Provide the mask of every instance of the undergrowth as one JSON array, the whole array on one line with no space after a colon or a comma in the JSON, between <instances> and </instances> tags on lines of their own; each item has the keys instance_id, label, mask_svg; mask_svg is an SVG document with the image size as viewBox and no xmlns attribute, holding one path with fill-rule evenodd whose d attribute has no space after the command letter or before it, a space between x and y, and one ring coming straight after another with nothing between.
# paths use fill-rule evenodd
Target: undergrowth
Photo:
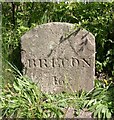
<instances>
[{"instance_id":1,"label":"undergrowth","mask_svg":"<svg viewBox=\"0 0 114 120\"><path fill-rule=\"evenodd\" d=\"M111 81L109 84L105 82L105 84L98 80L95 81L95 86L93 91L92 92L91 91L89 95L90 99L88 99L85 103L85 105L88 109L89 110L93 112L93 117L96 118L109 118L113 117L114 113L114 99L113 101L114 97L114 85Z\"/></svg>"},{"instance_id":2,"label":"undergrowth","mask_svg":"<svg viewBox=\"0 0 114 120\"><path fill-rule=\"evenodd\" d=\"M95 85L94 89L87 93L83 91L68 93L64 92L56 94L43 93L37 85L28 78L25 76L21 75L21 73L14 67L10 64L13 68L13 70L9 70L14 78L12 82L8 82L3 85L3 89L1 93L0 94L0 99L1 103L0 108L2 111L2 117L15 118L64 118L66 113L67 113L68 108L74 108L75 112L75 115L78 116L83 108L86 108L93 113L93 118L110 118L113 116L114 112L114 101L113 103L114 95L114 88L113 90L114 85L111 81L109 84L104 84L104 83L98 80L95 81Z\"/></svg>"},{"instance_id":3,"label":"undergrowth","mask_svg":"<svg viewBox=\"0 0 114 120\"><path fill-rule=\"evenodd\" d=\"M67 108L72 107L77 110L75 114L78 115L83 106L84 101L87 99L85 95L85 92L75 93L66 93L64 92L56 94L43 93L40 89L40 87L34 83L28 78L26 76L22 76L20 72L14 67L12 66L14 70L13 74L14 78L13 82L7 83L7 84L5 83L4 87L1 93L0 94L0 98L2 105L1 103L0 108L2 111L2 117L14 118L61 118L65 117L65 113L67 112ZM11 69L10 71L12 71Z\"/></svg>"}]
</instances>

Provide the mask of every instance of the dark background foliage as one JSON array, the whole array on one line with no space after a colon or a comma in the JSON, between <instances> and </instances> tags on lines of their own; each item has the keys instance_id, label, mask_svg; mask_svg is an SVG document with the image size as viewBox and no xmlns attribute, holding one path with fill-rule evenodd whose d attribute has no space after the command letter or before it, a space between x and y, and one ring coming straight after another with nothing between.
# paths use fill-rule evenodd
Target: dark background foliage
<instances>
[{"instance_id":1,"label":"dark background foliage","mask_svg":"<svg viewBox=\"0 0 114 120\"><path fill-rule=\"evenodd\" d=\"M110 76L114 76L114 24L114 2L112 3L99 3L95 2L91 3L77 3L79 2L72 3L74 2L68 3L61 2L59 3L51 3L53 2L47 3L33 2L21 3L17 2L13 2L11 3L2 3L2 12L3 18L2 22L3 28L3 55L5 59L6 59L13 64L15 64L21 71L20 56L20 37L27 31L37 25L49 22L65 22L74 23L78 25L83 27L89 31L92 32L96 39L96 73L99 72L99 75L102 71Z\"/></svg>"}]
</instances>

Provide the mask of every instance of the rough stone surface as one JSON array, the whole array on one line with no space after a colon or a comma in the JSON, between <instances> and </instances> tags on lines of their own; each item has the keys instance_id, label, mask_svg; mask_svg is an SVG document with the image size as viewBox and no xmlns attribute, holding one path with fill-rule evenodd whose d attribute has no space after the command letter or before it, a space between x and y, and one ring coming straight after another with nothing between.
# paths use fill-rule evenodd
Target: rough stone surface
<instances>
[{"instance_id":1,"label":"rough stone surface","mask_svg":"<svg viewBox=\"0 0 114 120\"><path fill-rule=\"evenodd\" d=\"M49 23L40 25L31 30L23 35L21 38L21 60L24 66L23 70L23 74L25 74L29 76L32 80L40 85L42 91L44 91L53 93L64 91L74 91L82 89L86 90L90 90L93 86L94 75L95 71L95 39L93 35L84 29L79 29L75 28L75 25L69 23L65 23L53 22L54 23Z\"/></svg>"},{"instance_id":2,"label":"rough stone surface","mask_svg":"<svg viewBox=\"0 0 114 120\"><path fill-rule=\"evenodd\" d=\"M78 118L75 120L80 120L80 118L89 118L87 119L92 118L90 119L93 120L95 119L92 119L93 117L93 115L91 114L94 114L86 109L81 110L78 116L76 115L75 114L75 109L71 107L68 108L66 108L63 110L64 116L64 118Z\"/></svg>"}]
</instances>

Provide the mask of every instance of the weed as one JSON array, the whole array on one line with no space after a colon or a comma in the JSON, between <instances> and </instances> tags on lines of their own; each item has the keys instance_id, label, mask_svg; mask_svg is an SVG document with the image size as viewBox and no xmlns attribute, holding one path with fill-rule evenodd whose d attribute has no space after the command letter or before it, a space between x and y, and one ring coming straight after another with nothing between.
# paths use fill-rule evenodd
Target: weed
<instances>
[{"instance_id":1,"label":"weed","mask_svg":"<svg viewBox=\"0 0 114 120\"><path fill-rule=\"evenodd\" d=\"M114 101L113 103L114 95L114 91L113 87L114 87L113 83L108 84L108 86L106 83L106 85L101 82L102 81L96 80L95 87L93 91L88 95L90 95L90 99L85 102L86 107L91 111L93 112L93 117L96 118L96 117L99 118L111 118L114 112Z\"/></svg>"}]
</instances>

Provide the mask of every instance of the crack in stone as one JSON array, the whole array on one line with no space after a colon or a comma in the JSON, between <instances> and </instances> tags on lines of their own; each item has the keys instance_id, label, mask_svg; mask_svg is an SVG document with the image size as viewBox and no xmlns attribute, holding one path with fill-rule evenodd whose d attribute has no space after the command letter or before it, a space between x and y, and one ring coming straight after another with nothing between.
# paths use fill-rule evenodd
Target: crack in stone
<instances>
[{"instance_id":1,"label":"crack in stone","mask_svg":"<svg viewBox=\"0 0 114 120\"><path fill-rule=\"evenodd\" d=\"M84 39L86 37L88 37L86 36L90 33L88 31L84 36L83 35L81 39Z\"/></svg>"},{"instance_id":2,"label":"crack in stone","mask_svg":"<svg viewBox=\"0 0 114 120\"><path fill-rule=\"evenodd\" d=\"M84 46L87 45L88 41L87 37L86 40L79 44L81 47L77 52L82 51L84 50Z\"/></svg>"},{"instance_id":3,"label":"crack in stone","mask_svg":"<svg viewBox=\"0 0 114 120\"><path fill-rule=\"evenodd\" d=\"M86 58L81 58L83 57L79 56L78 52L81 51L83 51L85 45L87 45L88 41L87 37L85 41L84 40L81 44L80 43L81 47L77 52L75 49L72 44L72 43L69 38L73 35L75 35L76 36L80 30L82 28L79 28L73 32L66 37L64 39L62 35L59 42L59 44L52 49L51 50L49 54L46 56L50 57L53 52L56 48L56 47L65 41L68 40L69 44L71 48L78 58L82 60L89 68L90 66L91 65L87 62L88 61L84 59ZM88 33L84 35L81 39L84 39L89 33L88 31Z\"/></svg>"},{"instance_id":4,"label":"crack in stone","mask_svg":"<svg viewBox=\"0 0 114 120\"><path fill-rule=\"evenodd\" d=\"M53 51L52 48L50 52L47 56L48 57L50 57Z\"/></svg>"},{"instance_id":5,"label":"crack in stone","mask_svg":"<svg viewBox=\"0 0 114 120\"><path fill-rule=\"evenodd\" d=\"M64 39L63 36L60 38L59 44L63 43L65 40L69 39L72 35L76 36L80 30L82 28L79 28L73 32L66 37Z\"/></svg>"},{"instance_id":6,"label":"crack in stone","mask_svg":"<svg viewBox=\"0 0 114 120\"><path fill-rule=\"evenodd\" d=\"M51 50L49 54L48 53L47 57L50 57L53 52L56 48L56 47L62 43L67 40L70 41L68 40L72 35L76 36L81 29L82 28L78 28L78 29L74 31L66 37L64 39L62 35L59 41L59 44L52 49Z\"/></svg>"}]
</instances>

